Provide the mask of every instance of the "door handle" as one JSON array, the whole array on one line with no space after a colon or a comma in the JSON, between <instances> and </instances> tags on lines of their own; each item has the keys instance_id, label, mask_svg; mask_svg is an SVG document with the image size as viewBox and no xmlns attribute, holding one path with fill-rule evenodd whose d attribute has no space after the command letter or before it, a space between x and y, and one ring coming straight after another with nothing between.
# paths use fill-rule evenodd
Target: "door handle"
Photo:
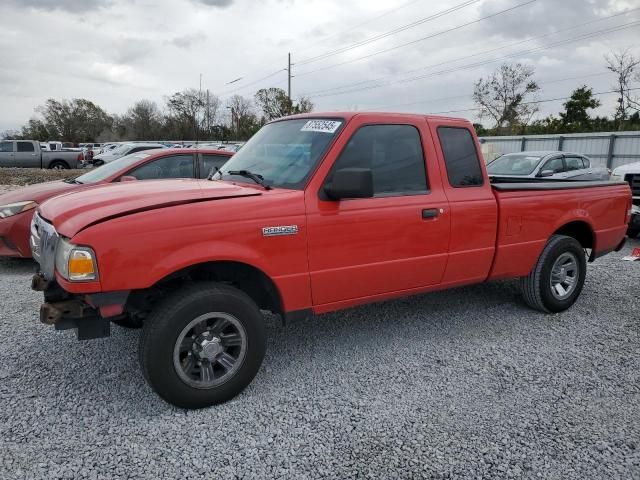
<instances>
[{"instance_id":1,"label":"door handle","mask_svg":"<svg viewBox=\"0 0 640 480\"><path fill-rule=\"evenodd\" d=\"M423 209L422 212L422 218L425 219L432 219L438 217L439 213L440 213L438 209Z\"/></svg>"}]
</instances>

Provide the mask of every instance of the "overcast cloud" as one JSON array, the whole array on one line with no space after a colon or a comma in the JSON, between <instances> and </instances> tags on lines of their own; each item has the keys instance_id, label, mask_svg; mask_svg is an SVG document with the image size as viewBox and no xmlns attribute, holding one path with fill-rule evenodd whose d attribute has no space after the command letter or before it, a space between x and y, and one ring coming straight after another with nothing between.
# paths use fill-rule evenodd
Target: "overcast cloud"
<instances>
[{"instance_id":1,"label":"overcast cloud","mask_svg":"<svg viewBox=\"0 0 640 480\"><path fill-rule=\"evenodd\" d=\"M162 104L165 96L188 87L197 87L202 73L203 87L223 97L236 93L251 97L257 88L274 86L285 88L287 52L291 51L294 64L293 97L309 93L318 110L368 109L431 113L472 108L470 95L474 81L498 67L501 56L533 66L542 89L539 99L563 97L582 84L592 86L596 92L610 90L615 78L605 70L603 55L610 51L629 48L640 57L640 23L640 0L483 0L360 47L315 60L318 55L347 47L467 2L463 0L430 1L314 0L134 0L5 0L0 3L0 130L16 129L34 115L34 108L49 98L89 98L111 113L122 113L136 100L146 98ZM603 96L599 113L612 114L616 95ZM541 104L540 116L559 111L562 101ZM471 110L455 114L476 119ZM612 16L630 9L639 9L624 15ZM578 41L559 44L575 37Z\"/></svg>"}]
</instances>

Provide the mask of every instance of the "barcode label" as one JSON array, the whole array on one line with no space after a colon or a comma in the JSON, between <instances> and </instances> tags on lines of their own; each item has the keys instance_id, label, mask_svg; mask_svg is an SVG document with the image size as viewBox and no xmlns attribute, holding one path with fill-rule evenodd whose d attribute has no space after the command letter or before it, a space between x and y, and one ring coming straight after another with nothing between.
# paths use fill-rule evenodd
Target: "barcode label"
<instances>
[{"instance_id":1,"label":"barcode label","mask_svg":"<svg viewBox=\"0 0 640 480\"><path fill-rule=\"evenodd\" d=\"M309 120L301 129L301 131L306 132L311 132L334 133L339 128L342 122L341 121L321 120Z\"/></svg>"}]
</instances>

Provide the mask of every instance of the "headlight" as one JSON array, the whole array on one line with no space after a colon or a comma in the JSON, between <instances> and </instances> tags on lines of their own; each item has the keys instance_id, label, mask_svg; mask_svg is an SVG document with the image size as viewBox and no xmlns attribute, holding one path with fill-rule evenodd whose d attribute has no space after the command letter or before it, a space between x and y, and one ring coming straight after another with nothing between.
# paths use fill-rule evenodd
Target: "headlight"
<instances>
[{"instance_id":1,"label":"headlight","mask_svg":"<svg viewBox=\"0 0 640 480\"><path fill-rule=\"evenodd\" d=\"M22 201L24 202L19 202L0 206L0 218L5 218L16 215L25 211L33 209L37 207L37 203L33 201Z\"/></svg>"},{"instance_id":2,"label":"headlight","mask_svg":"<svg viewBox=\"0 0 640 480\"><path fill-rule=\"evenodd\" d=\"M624 180L624 174L617 174L615 171L611 174L610 179L610 180L615 181L620 181Z\"/></svg>"},{"instance_id":3,"label":"headlight","mask_svg":"<svg viewBox=\"0 0 640 480\"><path fill-rule=\"evenodd\" d=\"M65 239L60 237L56 250L56 259L55 257L56 270L66 279L70 281L85 281L96 280L98 275L94 251L88 247L74 245Z\"/></svg>"}]
</instances>

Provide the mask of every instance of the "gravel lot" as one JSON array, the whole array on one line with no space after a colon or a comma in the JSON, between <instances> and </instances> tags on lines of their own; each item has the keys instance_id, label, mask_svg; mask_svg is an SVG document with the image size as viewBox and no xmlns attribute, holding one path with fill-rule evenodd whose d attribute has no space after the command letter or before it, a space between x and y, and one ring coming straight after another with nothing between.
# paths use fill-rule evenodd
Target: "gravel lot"
<instances>
[{"instance_id":1,"label":"gravel lot","mask_svg":"<svg viewBox=\"0 0 640 480\"><path fill-rule=\"evenodd\" d=\"M285 328L269 317L269 348L264 364L253 384L241 395L227 404L200 411L177 410L156 397L143 381L136 359L138 332L114 328L112 338L77 343L73 331L59 332L38 323L37 312L42 295L29 291L30 261L0 260L0 406L0 477L5 478L369 478L516 478L621 479L640 478L640 263L623 262L619 258L640 242L632 241L624 251L591 263L582 299L566 313L546 316L529 310L520 302L515 282L484 285L369 306L323 316Z\"/></svg>"}]
</instances>

